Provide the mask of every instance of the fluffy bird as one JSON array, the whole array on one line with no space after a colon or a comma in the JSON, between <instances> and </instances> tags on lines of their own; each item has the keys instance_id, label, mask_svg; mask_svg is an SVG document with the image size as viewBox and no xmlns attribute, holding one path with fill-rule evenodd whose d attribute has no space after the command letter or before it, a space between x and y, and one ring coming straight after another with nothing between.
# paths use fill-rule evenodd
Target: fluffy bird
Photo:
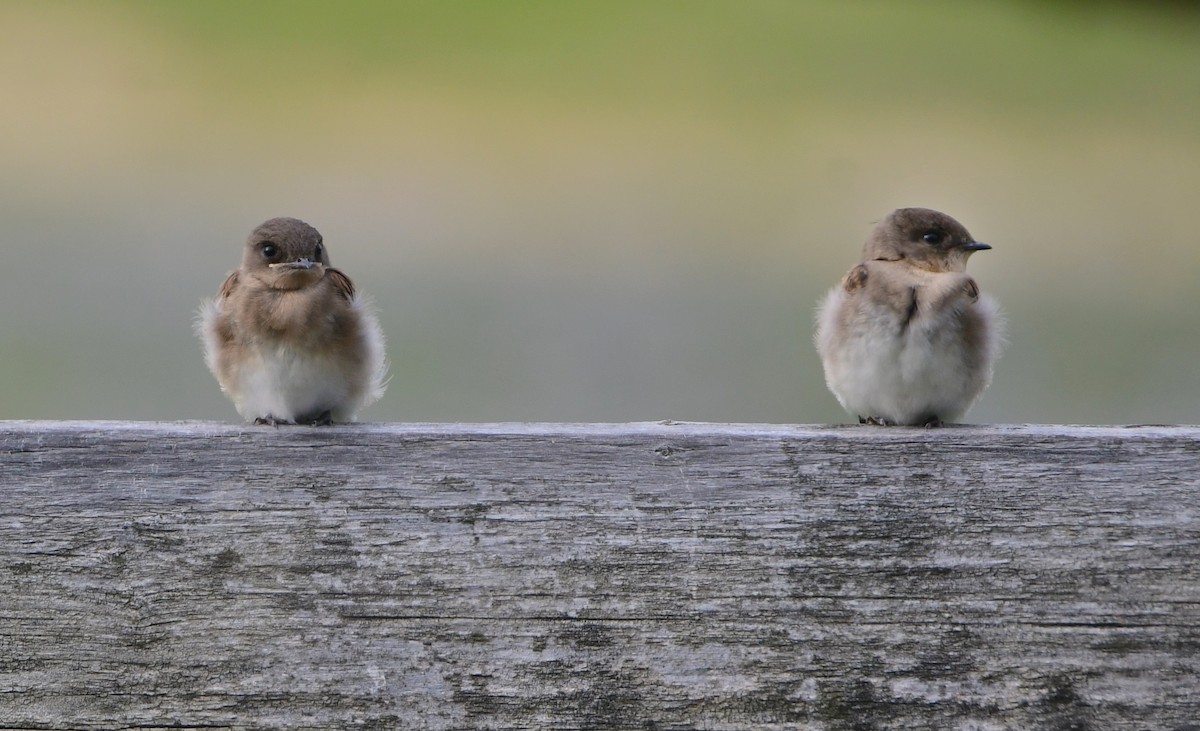
<instances>
[{"instance_id":1,"label":"fluffy bird","mask_svg":"<svg viewBox=\"0 0 1200 731\"><path fill-rule=\"evenodd\" d=\"M970 254L992 247L976 240L958 221L943 213L925 208L901 208L880 222L865 243L861 260L822 301L818 310L815 343L823 364L826 383L841 405L864 424L937 426L961 418L989 384L1000 345L1003 324L996 301L980 291L976 281L964 272Z\"/></svg>"},{"instance_id":2,"label":"fluffy bird","mask_svg":"<svg viewBox=\"0 0 1200 731\"><path fill-rule=\"evenodd\" d=\"M354 420L361 409L379 399L385 390L387 368L382 331L377 320L346 274L331 266L328 251L318 230L299 219L273 218L256 227L245 242L241 267L227 276L216 297L202 303L196 329L202 341L206 363L243 418L262 424L327 424Z\"/></svg>"}]
</instances>

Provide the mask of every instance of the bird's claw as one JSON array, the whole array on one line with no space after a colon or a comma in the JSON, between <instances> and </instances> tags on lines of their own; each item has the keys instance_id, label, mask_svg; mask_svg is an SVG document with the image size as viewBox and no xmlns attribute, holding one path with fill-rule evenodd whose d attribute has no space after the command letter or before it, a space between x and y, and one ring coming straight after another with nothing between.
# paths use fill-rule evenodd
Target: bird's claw
<instances>
[{"instance_id":1,"label":"bird's claw","mask_svg":"<svg viewBox=\"0 0 1200 731\"><path fill-rule=\"evenodd\" d=\"M863 417L859 416L859 424L881 426L892 426L896 424L882 417L875 416Z\"/></svg>"},{"instance_id":2,"label":"bird's claw","mask_svg":"<svg viewBox=\"0 0 1200 731\"><path fill-rule=\"evenodd\" d=\"M312 426L331 426L334 424L330 410L326 410L308 423Z\"/></svg>"}]
</instances>

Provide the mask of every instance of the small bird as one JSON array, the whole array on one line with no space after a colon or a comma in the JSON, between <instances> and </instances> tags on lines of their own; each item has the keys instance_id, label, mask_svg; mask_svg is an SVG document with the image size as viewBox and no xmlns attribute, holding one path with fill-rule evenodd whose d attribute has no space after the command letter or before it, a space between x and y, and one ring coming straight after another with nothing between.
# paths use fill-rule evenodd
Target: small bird
<instances>
[{"instance_id":1,"label":"small bird","mask_svg":"<svg viewBox=\"0 0 1200 731\"><path fill-rule=\"evenodd\" d=\"M318 230L298 219L283 217L270 219L255 228L246 241L241 267L227 276L216 297L202 303L196 325L208 366L243 418L270 425L302 423L320 425L354 420L361 409L379 399L385 390L387 367L383 334L377 320L346 274L330 266L328 251Z\"/></svg>"},{"instance_id":2,"label":"small bird","mask_svg":"<svg viewBox=\"0 0 1200 731\"><path fill-rule=\"evenodd\" d=\"M937 426L961 418L991 381L994 359L999 354L1003 325L997 302L981 292L974 279L964 272L970 254L993 247L975 240L959 222L944 213L924 208L903 208L896 210L879 223L865 243L861 260L823 300L818 309L815 344L823 364L827 386L847 411L867 424Z\"/></svg>"}]
</instances>

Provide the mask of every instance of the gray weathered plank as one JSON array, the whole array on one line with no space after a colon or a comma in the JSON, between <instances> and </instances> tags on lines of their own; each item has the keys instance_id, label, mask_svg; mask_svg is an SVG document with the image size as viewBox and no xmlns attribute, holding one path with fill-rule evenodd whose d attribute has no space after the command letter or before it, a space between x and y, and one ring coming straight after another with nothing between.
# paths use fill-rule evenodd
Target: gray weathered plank
<instances>
[{"instance_id":1,"label":"gray weathered plank","mask_svg":"<svg viewBox=\"0 0 1200 731\"><path fill-rule=\"evenodd\" d=\"M942 429L685 424L367 425L280 429L206 423L0 422L0 729L359 727L363 728L496 729L1197 729L1200 716L1200 429L1188 427L957 427Z\"/></svg>"}]
</instances>

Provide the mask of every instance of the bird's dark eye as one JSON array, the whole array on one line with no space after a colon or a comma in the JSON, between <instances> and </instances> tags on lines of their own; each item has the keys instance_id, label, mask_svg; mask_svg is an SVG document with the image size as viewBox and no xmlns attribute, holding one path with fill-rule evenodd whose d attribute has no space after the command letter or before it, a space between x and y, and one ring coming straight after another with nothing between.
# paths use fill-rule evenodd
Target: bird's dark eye
<instances>
[{"instance_id":1,"label":"bird's dark eye","mask_svg":"<svg viewBox=\"0 0 1200 731\"><path fill-rule=\"evenodd\" d=\"M943 235L940 231L934 230L929 230L924 233L922 237L924 241L930 244L940 244L943 240Z\"/></svg>"},{"instance_id":2,"label":"bird's dark eye","mask_svg":"<svg viewBox=\"0 0 1200 731\"><path fill-rule=\"evenodd\" d=\"M278 247L274 244L270 242L266 242L261 245L261 252L264 257L268 259L274 259L278 254Z\"/></svg>"}]
</instances>

